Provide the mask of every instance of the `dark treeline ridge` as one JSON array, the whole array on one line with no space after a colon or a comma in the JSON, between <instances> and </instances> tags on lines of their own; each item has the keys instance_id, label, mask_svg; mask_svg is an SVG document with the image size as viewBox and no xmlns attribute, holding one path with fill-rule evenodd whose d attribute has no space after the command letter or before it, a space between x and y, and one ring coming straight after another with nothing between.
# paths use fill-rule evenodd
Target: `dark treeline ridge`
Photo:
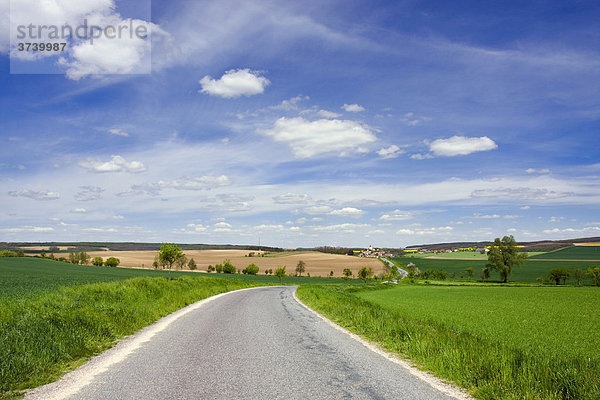
<instances>
[{"instance_id":1,"label":"dark treeline ridge","mask_svg":"<svg viewBox=\"0 0 600 400\"><path fill-rule=\"evenodd\" d=\"M101 251L107 249L114 251L156 251L160 250L162 243L146 243L124 242L10 242L0 242L0 250L17 250L21 247L37 246L42 247L65 247L69 248L60 252L83 251ZM183 250L258 250L273 252L280 252L285 249L275 247L251 245L233 245L227 244L223 245L201 244L178 244L179 248ZM47 250L27 250L28 253L32 253L47 252Z\"/></svg>"}]
</instances>

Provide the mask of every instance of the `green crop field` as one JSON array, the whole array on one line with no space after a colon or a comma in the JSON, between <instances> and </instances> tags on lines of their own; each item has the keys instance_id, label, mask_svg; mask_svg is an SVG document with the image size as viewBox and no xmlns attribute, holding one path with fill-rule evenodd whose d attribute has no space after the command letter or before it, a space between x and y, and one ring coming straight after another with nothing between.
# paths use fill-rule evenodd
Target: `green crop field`
<instances>
[{"instance_id":1,"label":"green crop field","mask_svg":"<svg viewBox=\"0 0 600 400\"><path fill-rule=\"evenodd\" d=\"M335 322L374 342L413 361L442 378L450 380L472 393L478 399L600 399L600 337L597 333L600 329L600 289L593 287L510 287L412 285L403 284L392 288L370 285L362 287L302 286L297 290L300 299Z\"/></svg>"},{"instance_id":2,"label":"green crop field","mask_svg":"<svg viewBox=\"0 0 600 400\"><path fill-rule=\"evenodd\" d=\"M532 256L532 259L549 259L582 260L600 260L600 246L572 246L554 251Z\"/></svg>"},{"instance_id":3,"label":"green crop field","mask_svg":"<svg viewBox=\"0 0 600 400\"><path fill-rule=\"evenodd\" d=\"M465 270L469 267L473 268L474 274L473 280L477 280L479 272L486 266L487 260L432 259L409 257L398 257L392 259L396 264L405 266L410 263L414 263L418 267L420 271L424 271L428 269L435 269L447 271L449 275L448 279L457 280L469 280ZM512 273L509 277L509 281L516 282L535 283L539 277L545 278L551 269L556 268L565 268L572 271L576 269L580 269L584 272L590 267L599 266L600 262L588 261L547 261L540 259L533 258L526 262L523 266L514 268ZM500 277L499 273L492 271L489 281L499 281ZM571 279L566 282L574 285L576 283L574 279ZM450 276L454 273L454 277Z\"/></svg>"}]
</instances>

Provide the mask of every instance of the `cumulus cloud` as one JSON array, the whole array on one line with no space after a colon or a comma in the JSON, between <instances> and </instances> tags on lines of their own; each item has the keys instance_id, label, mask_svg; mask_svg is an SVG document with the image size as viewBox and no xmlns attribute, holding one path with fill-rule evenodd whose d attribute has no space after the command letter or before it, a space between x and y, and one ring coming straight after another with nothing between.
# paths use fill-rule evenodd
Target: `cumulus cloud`
<instances>
[{"instance_id":1,"label":"cumulus cloud","mask_svg":"<svg viewBox=\"0 0 600 400\"><path fill-rule=\"evenodd\" d=\"M128 137L129 135L128 133L119 128L113 128L108 131L110 134L119 136Z\"/></svg>"},{"instance_id":2,"label":"cumulus cloud","mask_svg":"<svg viewBox=\"0 0 600 400\"><path fill-rule=\"evenodd\" d=\"M94 186L80 186L80 191L74 195L75 200L80 201L89 201L96 200L102 198L101 193L105 191L103 188Z\"/></svg>"},{"instance_id":3,"label":"cumulus cloud","mask_svg":"<svg viewBox=\"0 0 600 400\"><path fill-rule=\"evenodd\" d=\"M307 194L301 194L287 193L273 197L274 202L278 204L305 204L311 201L311 197Z\"/></svg>"},{"instance_id":4,"label":"cumulus cloud","mask_svg":"<svg viewBox=\"0 0 600 400\"><path fill-rule=\"evenodd\" d=\"M331 215L349 217L358 217L364 215L366 212L363 210L358 209L353 207L345 207L340 209L334 210L329 213Z\"/></svg>"},{"instance_id":5,"label":"cumulus cloud","mask_svg":"<svg viewBox=\"0 0 600 400\"><path fill-rule=\"evenodd\" d=\"M324 118L329 118L329 119L341 117L341 114L325 110L320 110L316 113L320 116Z\"/></svg>"},{"instance_id":6,"label":"cumulus cloud","mask_svg":"<svg viewBox=\"0 0 600 400\"><path fill-rule=\"evenodd\" d=\"M462 155L467 155L476 152L487 151L496 149L498 147L496 143L486 136L477 138L477 137L454 136L447 139L437 139L429 144L430 150L435 156L443 156L450 157Z\"/></svg>"},{"instance_id":7,"label":"cumulus cloud","mask_svg":"<svg viewBox=\"0 0 600 400\"><path fill-rule=\"evenodd\" d=\"M412 230L406 228L400 229L395 233L398 235L417 235L421 236L426 235L439 234L449 232L453 230L453 227L447 226L440 227L436 227L417 229Z\"/></svg>"},{"instance_id":8,"label":"cumulus cloud","mask_svg":"<svg viewBox=\"0 0 600 400\"><path fill-rule=\"evenodd\" d=\"M112 172L119 172L138 173L146 171L146 167L142 162L136 161L127 162L122 156L113 156L110 161L103 162L96 159L89 158L79 162L79 166L91 172L99 173Z\"/></svg>"},{"instance_id":9,"label":"cumulus cloud","mask_svg":"<svg viewBox=\"0 0 600 400\"><path fill-rule=\"evenodd\" d=\"M70 210L71 213L78 213L82 214L87 212L88 211L84 208L75 208Z\"/></svg>"},{"instance_id":10,"label":"cumulus cloud","mask_svg":"<svg viewBox=\"0 0 600 400\"><path fill-rule=\"evenodd\" d=\"M550 170L548 169L540 169L528 168L528 169L524 171L529 174L535 174L533 173L542 174L546 174L550 173Z\"/></svg>"},{"instance_id":11,"label":"cumulus cloud","mask_svg":"<svg viewBox=\"0 0 600 400\"><path fill-rule=\"evenodd\" d=\"M414 212L408 211L404 211L396 209L392 211L384 213L380 217L381 220L393 221L406 220L414 218L415 214Z\"/></svg>"},{"instance_id":12,"label":"cumulus cloud","mask_svg":"<svg viewBox=\"0 0 600 400\"><path fill-rule=\"evenodd\" d=\"M411 112L404 114L403 118L400 118L402 122L409 126L416 126L423 122L430 121L431 119L432 118L422 116L418 116Z\"/></svg>"},{"instance_id":13,"label":"cumulus cloud","mask_svg":"<svg viewBox=\"0 0 600 400\"><path fill-rule=\"evenodd\" d=\"M259 72L248 69L232 70L227 71L220 79L213 79L208 75L202 78L199 82L203 88L199 92L215 96L226 98L236 98L242 96L250 96L263 93L265 88L271 83L267 78L261 76Z\"/></svg>"},{"instance_id":14,"label":"cumulus cloud","mask_svg":"<svg viewBox=\"0 0 600 400\"><path fill-rule=\"evenodd\" d=\"M365 111L365 108L363 106L356 104L344 104L341 108L348 112L360 112Z\"/></svg>"},{"instance_id":15,"label":"cumulus cloud","mask_svg":"<svg viewBox=\"0 0 600 400\"><path fill-rule=\"evenodd\" d=\"M378 151L377 152L377 153L381 158L386 159L396 158L400 155L404 153L405 151L398 146L396 145L392 145L387 148L383 148Z\"/></svg>"},{"instance_id":16,"label":"cumulus cloud","mask_svg":"<svg viewBox=\"0 0 600 400\"><path fill-rule=\"evenodd\" d=\"M308 96L298 95L298 96L285 100L283 100L280 104L273 106L268 107L271 109L278 110L291 111L299 109L298 105L301 101L305 101L310 99L310 97Z\"/></svg>"},{"instance_id":17,"label":"cumulus cloud","mask_svg":"<svg viewBox=\"0 0 600 400\"><path fill-rule=\"evenodd\" d=\"M29 198L42 201L59 199L60 197L59 193L49 191L45 190L38 191L30 190L21 190L17 191L9 191L8 194L13 197L22 197Z\"/></svg>"},{"instance_id":18,"label":"cumulus cloud","mask_svg":"<svg viewBox=\"0 0 600 400\"><path fill-rule=\"evenodd\" d=\"M301 117L287 118L282 117L276 121L271 129L259 131L278 142L287 144L297 158L308 158L331 152L337 152L341 155L345 155L351 152L362 152L366 151L363 146L378 140L369 126L351 120L323 119L315 121L309 121Z\"/></svg>"},{"instance_id":19,"label":"cumulus cloud","mask_svg":"<svg viewBox=\"0 0 600 400\"><path fill-rule=\"evenodd\" d=\"M139 195L144 195L157 196L161 194L162 190L169 189L193 191L204 190L210 190L219 187L227 186L231 184L230 178L225 175L219 176L210 176L188 177L167 181L160 181L148 183L132 185L130 190L126 192L116 194L121 197L125 197Z\"/></svg>"}]
</instances>

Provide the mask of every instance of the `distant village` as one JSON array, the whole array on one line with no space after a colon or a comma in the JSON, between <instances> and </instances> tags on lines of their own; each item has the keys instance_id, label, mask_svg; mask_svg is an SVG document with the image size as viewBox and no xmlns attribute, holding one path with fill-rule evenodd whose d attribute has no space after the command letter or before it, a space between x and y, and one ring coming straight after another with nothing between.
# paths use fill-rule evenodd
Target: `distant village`
<instances>
[{"instance_id":1,"label":"distant village","mask_svg":"<svg viewBox=\"0 0 600 400\"><path fill-rule=\"evenodd\" d=\"M429 249L424 247L414 248L406 248L402 249L402 254L437 254L444 253L467 252L477 252L484 253L488 252L494 246L486 246L484 247L456 247L444 249L442 248ZM372 258L387 257L393 257L394 254L385 249L374 247L371 244L369 247L363 250L353 250L353 255L360 257ZM516 246L520 248L525 246Z\"/></svg>"}]
</instances>

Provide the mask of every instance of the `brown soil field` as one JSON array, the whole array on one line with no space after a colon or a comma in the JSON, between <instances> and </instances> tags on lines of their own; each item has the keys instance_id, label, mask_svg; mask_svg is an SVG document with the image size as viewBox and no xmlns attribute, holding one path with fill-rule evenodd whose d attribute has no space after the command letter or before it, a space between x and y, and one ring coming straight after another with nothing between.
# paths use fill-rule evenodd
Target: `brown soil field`
<instances>
[{"instance_id":1,"label":"brown soil field","mask_svg":"<svg viewBox=\"0 0 600 400\"><path fill-rule=\"evenodd\" d=\"M586 243L573 243L573 245L578 246L600 246L600 242L590 242Z\"/></svg>"},{"instance_id":2,"label":"brown soil field","mask_svg":"<svg viewBox=\"0 0 600 400\"><path fill-rule=\"evenodd\" d=\"M352 256L330 254L315 252L297 252L276 254L272 256L258 257L248 257L250 251L246 250L190 250L183 253L189 258L193 258L197 265L199 271L205 271L209 265L221 264L228 258L234 266L240 270L253 263L260 268L259 274L263 274L265 269L275 269L282 266L286 266L286 272L294 275L295 268L299 260L303 260L306 264L306 271L313 276L327 276L333 270L335 276L342 276L343 269L348 268L356 275L359 269L363 267L371 267L375 274L385 270L383 263L376 259L361 258ZM88 253L92 258L98 256L103 258L114 257L119 258L121 267L144 268L151 268L157 251L98 251Z\"/></svg>"}]
</instances>

